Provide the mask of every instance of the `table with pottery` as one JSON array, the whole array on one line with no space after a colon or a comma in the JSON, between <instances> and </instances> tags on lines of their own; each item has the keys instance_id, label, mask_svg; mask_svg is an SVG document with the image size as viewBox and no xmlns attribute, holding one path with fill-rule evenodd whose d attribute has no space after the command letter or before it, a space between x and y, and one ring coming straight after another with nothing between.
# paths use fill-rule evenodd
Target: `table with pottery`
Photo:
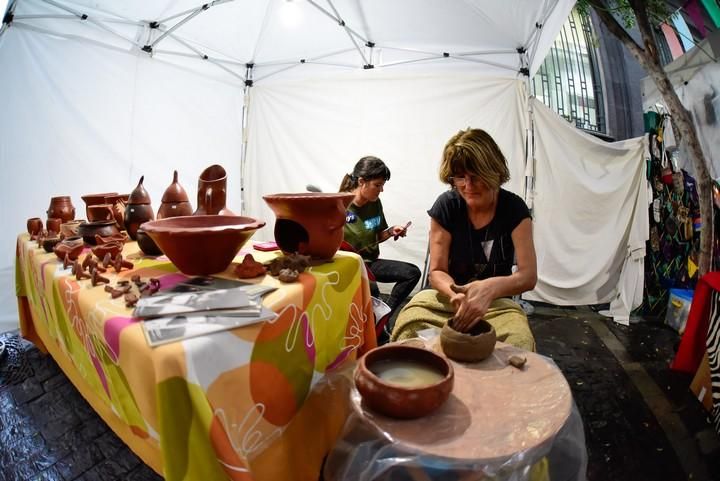
<instances>
[{"instance_id":1,"label":"table with pottery","mask_svg":"<svg viewBox=\"0 0 720 481\"><path fill-rule=\"evenodd\" d=\"M485 480L526 480L537 481L554 479L583 480L587 461L582 423L566 379L551 359L501 342L496 342L487 357L478 362L464 362L447 358L441 342L440 330L431 329L421 338L383 346L363 357L355 377L357 387L351 394L352 415L346 424L343 434L328 458L324 472L326 480L360 481L401 479L411 481L438 479ZM439 374L435 380L420 380L417 384L406 384L393 393L383 381L407 383L418 371L395 372L396 380L386 376L387 366L396 358L435 368ZM423 353L417 357L412 350L430 351L450 365L443 370L442 363Z\"/></svg>"},{"instance_id":2,"label":"table with pottery","mask_svg":"<svg viewBox=\"0 0 720 481\"><path fill-rule=\"evenodd\" d=\"M211 165L200 177L198 189L198 209L193 213L176 172L156 218L142 180L129 195L110 193L83 196L86 220L77 220L70 196L52 199L45 223L39 218L28 219L28 231L17 238L16 281L22 334L51 356L98 414L141 459L168 480L211 479L317 481L324 458L334 444L352 408L347 401L352 384L348 372L354 358L376 346L370 289L362 258L354 254L336 251L342 236L331 253L326 244L338 231L325 212L324 233L319 244L321 260L314 260L288 283L262 269L248 273L239 268L252 255L252 266L266 265L285 256L280 250L263 251L253 248L252 234L265 223L233 214L224 204L224 168ZM263 296L262 305L276 314L271 320L151 347L142 329L142 321L133 317L133 298L121 288L135 284L140 292L163 291L198 276L237 280L242 270L243 282L277 288ZM342 227L348 194L321 194L316 197L336 211ZM313 232L308 239L289 239L289 252L312 248ZM302 197L303 210L315 201Z\"/></svg>"}]
</instances>

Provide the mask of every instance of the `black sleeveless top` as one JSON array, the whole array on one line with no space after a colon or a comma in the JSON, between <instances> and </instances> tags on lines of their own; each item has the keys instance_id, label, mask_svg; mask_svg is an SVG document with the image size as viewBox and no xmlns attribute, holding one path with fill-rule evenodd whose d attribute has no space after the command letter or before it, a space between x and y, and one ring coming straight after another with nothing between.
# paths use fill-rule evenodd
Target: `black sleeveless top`
<instances>
[{"instance_id":1,"label":"black sleeveless top","mask_svg":"<svg viewBox=\"0 0 720 481\"><path fill-rule=\"evenodd\" d=\"M467 204L457 191L453 190L445 192L438 197L428 214L452 235L449 253L449 274L457 284L465 284L471 281L493 277L510 275L514 259L514 248L511 237L512 232L523 219L531 217L528 208L523 199L511 192L500 188L495 216L488 225L480 229L474 229L468 217Z\"/></svg>"}]
</instances>

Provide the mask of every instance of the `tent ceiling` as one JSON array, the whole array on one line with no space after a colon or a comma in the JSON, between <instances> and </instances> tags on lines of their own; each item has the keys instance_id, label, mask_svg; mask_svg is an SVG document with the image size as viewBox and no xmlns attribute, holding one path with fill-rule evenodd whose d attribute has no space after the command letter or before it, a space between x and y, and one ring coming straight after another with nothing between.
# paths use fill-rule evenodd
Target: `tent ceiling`
<instances>
[{"instance_id":1,"label":"tent ceiling","mask_svg":"<svg viewBox=\"0 0 720 481\"><path fill-rule=\"evenodd\" d=\"M213 68L240 81L251 78L256 82L268 78L343 68L354 69L388 67L456 68L476 71L480 74L503 77L516 77L523 68L534 74L574 3L570 0L504 0L500 6L496 0L221 0L203 4L195 0L160 1L130 0L119 2L108 0L16 0L13 5L15 26L40 30L62 36L76 36L197 69ZM254 65L251 73L247 68L248 63Z\"/></svg>"}]
</instances>

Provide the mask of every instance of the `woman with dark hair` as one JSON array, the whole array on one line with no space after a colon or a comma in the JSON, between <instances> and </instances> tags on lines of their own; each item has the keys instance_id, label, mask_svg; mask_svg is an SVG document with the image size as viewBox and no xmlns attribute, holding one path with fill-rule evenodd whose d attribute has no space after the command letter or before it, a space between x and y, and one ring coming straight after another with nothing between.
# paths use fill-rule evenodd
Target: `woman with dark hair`
<instances>
[{"instance_id":1,"label":"woman with dark hair","mask_svg":"<svg viewBox=\"0 0 720 481\"><path fill-rule=\"evenodd\" d=\"M381 159L368 155L359 160L351 173L344 176L339 191L355 193L355 197L348 208L347 219L344 230L344 240L351 245L358 254L362 256L377 282L395 283L387 303L391 309L390 319L394 319L393 313L412 291L422 275L417 266L406 262L379 258L379 244L392 237L395 240L406 235L408 225L404 226L396 225L388 226L379 197L384 188L386 181L390 179L390 170ZM376 283L371 283L372 296L379 297L379 291ZM386 329L390 330L393 325L387 325Z\"/></svg>"},{"instance_id":2,"label":"woman with dark hair","mask_svg":"<svg viewBox=\"0 0 720 481\"><path fill-rule=\"evenodd\" d=\"M533 242L531 214L523 199L501 187L510 177L506 159L492 137L482 129L468 129L455 134L445 146L439 172L440 180L451 188L439 196L428 212L431 218L429 280L433 289L422 291L411 300L399 315L392 336L394 341L415 336L418 331L433 326L440 327L453 317L453 327L462 332L469 331L482 318L494 326L499 340L533 351L535 344L524 310L509 298L533 288L537 279L536 256Z\"/></svg>"}]
</instances>

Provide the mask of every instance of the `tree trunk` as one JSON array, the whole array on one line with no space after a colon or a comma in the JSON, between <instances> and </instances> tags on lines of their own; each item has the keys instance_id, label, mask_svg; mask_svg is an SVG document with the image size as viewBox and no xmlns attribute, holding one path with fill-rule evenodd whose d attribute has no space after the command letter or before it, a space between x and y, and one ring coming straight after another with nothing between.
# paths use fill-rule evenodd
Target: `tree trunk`
<instances>
[{"instance_id":1,"label":"tree trunk","mask_svg":"<svg viewBox=\"0 0 720 481\"><path fill-rule=\"evenodd\" d=\"M669 111L673 121L679 130L679 137L685 142L696 172L702 228L700 232L699 277L710 271L711 267L713 221L712 180L710 176L694 122L689 112L682 104L659 60L646 9L644 0L630 0L630 4L635 14L645 48L641 48L629 35L608 10L607 5L599 5L606 2L592 2L592 7L612 34L622 42L633 56L653 79Z\"/></svg>"}]
</instances>

